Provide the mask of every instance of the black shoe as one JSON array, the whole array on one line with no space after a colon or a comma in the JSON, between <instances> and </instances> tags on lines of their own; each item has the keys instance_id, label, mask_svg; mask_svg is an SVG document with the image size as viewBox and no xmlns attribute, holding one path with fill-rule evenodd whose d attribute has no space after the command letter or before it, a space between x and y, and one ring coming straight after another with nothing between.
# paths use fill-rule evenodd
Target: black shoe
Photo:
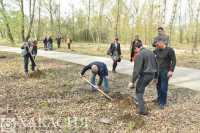
<instances>
[{"instance_id":1,"label":"black shoe","mask_svg":"<svg viewBox=\"0 0 200 133\"><path fill-rule=\"evenodd\" d=\"M137 114L146 116L146 115L150 114L146 111L142 112L139 111L135 113L137 113Z\"/></svg>"},{"instance_id":2,"label":"black shoe","mask_svg":"<svg viewBox=\"0 0 200 133\"><path fill-rule=\"evenodd\" d=\"M116 70L112 70L113 73L116 73Z\"/></svg>"}]
</instances>

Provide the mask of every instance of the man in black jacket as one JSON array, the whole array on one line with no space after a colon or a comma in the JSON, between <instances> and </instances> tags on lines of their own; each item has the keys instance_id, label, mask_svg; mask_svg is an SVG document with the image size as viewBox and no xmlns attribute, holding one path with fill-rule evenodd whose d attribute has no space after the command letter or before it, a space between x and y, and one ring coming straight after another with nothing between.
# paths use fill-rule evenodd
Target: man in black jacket
<instances>
[{"instance_id":1,"label":"man in black jacket","mask_svg":"<svg viewBox=\"0 0 200 133\"><path fill-rule=\"evenodd\" d=\"M114 42L113 43L112 42L108 51L108 53L111 57L113 61L113 67L112 72L116 73L116 71L117 63L121 61L121 49L119 41L118 43L118 38L115 38Z\"/></svg>"},{"instance_id":2,"label":"man in black jacket","mask_svg":"<svg viewBox=\"0 0 200 133\"><path fill-rule=\"evenodd\" d=\"M136 88L136 100L138 103L139 111L138 113L142 115L147 115L147 110L145 109L143 96L145 91L146 86L155 78L156 78L158 70L158 65L156 59L156 58L153 52L147 49L143 48L142 43L137 43L135 46L135 52L139 53L138 54L134 63L134 68L132 77L132 81L133 82L129 83L129 88L134 88L134 84L136 81L137 79Z\"/></svg>"},{"instance_id":3,"label":"man in black jacket","mask_svg":"<svg viewBox=\"0 0 200 133\"><path fill-rule=\"evenodd\" d=\"M158 62L159 68L159 73L157 87L157 102L160 106L161 109L164 109L164 107L167 103L167 99L168 85L169 78L171 78L173 74L176 64L176 58L175 51L171 48L166 46L165 41L164 43L162 39L156 43L156 50L154 52L156 56Z\"/></svg>"},{"instance_id":4,"label":"man in black jacket","mask_svg":"<svg viewBox=\"0 0 200 133\"><path fill-rule=\"evenodd\" d=\"M29 58L31 61L32 67L32 71L36 71L35 70L36 65L32 55L32 49L31 51L32 47L31 49L32 45L32 43L30 40L29 42L25 42L21 48L22 50L22 55L24 58L24 67L25 75L28 76L28 70Z\"/></svg>"}]
</instances>

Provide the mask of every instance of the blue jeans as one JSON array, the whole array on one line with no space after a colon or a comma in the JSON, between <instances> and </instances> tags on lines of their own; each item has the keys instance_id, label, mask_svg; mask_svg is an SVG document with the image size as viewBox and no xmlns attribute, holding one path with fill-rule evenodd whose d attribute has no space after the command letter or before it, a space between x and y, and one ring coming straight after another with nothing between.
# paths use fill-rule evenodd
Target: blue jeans
<instances>
[{"instance_id":1,"label":"blue jeans","mask_svg":"<svg viewBox=\"0 0 200 133\"><path fill-rule=\"evenodd\" d=\"M168 74L168 70L161 70L159 73L157 87L157 100L160 105L164 105L163 106L167 104L167 99L168 85L168 79L169 81L167 74Z\"/></svg>"},{"instance_id":2,"label":"blue jeans","mask_svg":"<svg viewBox=\"0 0 200 133\"><path fill-rule=\"evenodd\" d=\"M103 88L105 93L108 93L109 91L109 82L107 78L108 77L103 77ZM96 74L92 74L91 81L92 84L95 85L96 85ZM92 89L92 90L96 90L93 86Z\"/></svg>"}]
</instances>

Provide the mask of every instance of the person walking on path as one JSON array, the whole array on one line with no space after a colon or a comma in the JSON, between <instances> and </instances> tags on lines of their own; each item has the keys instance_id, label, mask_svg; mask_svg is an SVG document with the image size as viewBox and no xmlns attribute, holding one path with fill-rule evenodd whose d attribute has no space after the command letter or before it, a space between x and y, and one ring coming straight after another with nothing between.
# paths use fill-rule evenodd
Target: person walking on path
<instances>
[{"instance_id":1,"label":"person walking on path","mask_svg":"<svg viewBox=\"0 0 200 133\"><path fill-rule=\"evenodd\" d=\"M110 89L109 88L108 73L108 70L106 64L102 62L96 62L98 61L94 62L93 62L83 68L81 72L81 76L84 76L85 72L90 69L92 73L92 75L91 80L90 80L93 85L96 85L96 75L100 76L99 77L99 80L97 84L98 89L99 88L102 88L101 85L103 82L103 88L105 93L109 93ZM92 86L92 91L96 91L97 90L93 87Z\"/></svg>"},{"instance_id":2,"label":"person walking on path","mask_svg":"<svg viewBox=\"0 0 200 133\"><path fill-rule=\"evenodd\" d=\"M71 49L71 46L72 40L73 39L69 38L67 40L68 49Z\"/></svg>"},{"instance_id":3,"label":"person walking on path","mask_svg":"<svg viewBox=\"0 0 200 133\"><path fill-rule=\"evenodd\" d=\"M156 45L159 40L163 41L166 46L170 46L170 40L168 35L166 35L163 27L158 27L157 31L158 29L158 35L154 38L152 46L155 47L156 47Z\"/></svg>"},{"instance_id":4,"label":"person walking on path","mask_svg":"<svg viewBox=\"0 0 200 133\"><path fill-rule=\"evenodd\" d=\"M48 51L49 50L53 50L53 38L52 40L51 36L49 36L47 42Z\"/></svg>"},{"instance_id":5,"label":"person walking on path","mask_svg":"<svg viewBox=\"0 0 200 133\"><path fill-rule=\"evenodd\" d=\"M141 43L137 43L135 46L135 52L139 53L134 63L134 68L133 72L132 79L131 83L129 83L128 87L132 89L135 88L134 84L136 83L136 98L135 97L136 103L139 105L137 106L138 110L137 113L141 115L146 115L148 114L147 109L146 109L144 104L144 100L143 96L144 96L145 89L152 80L157 78L158 66L156 59L156 58L153 52L149 50L144 48Z\"/></svg>"},{"instance_id":6,"label":"person walking on path","mask_svg":"<svg viewBox=\"0 0 200 133\"><path fill-rule=\"evenodd\" d=\"M115 73L116 73L116 68L119 61L120 63L121 59L121 47L119 41L119 39L117 38L115 38L114 42L112 42L108 51L107 54L110 55L113 61L113 65L112 72Z\"/></svg>"},{"instance_id":7,"label":"person walking on path","mask_svg":"<svg viewBox=\"0 0 200 133\"><path fill-rule=\"evenodd\" d=\"M46 36L43 41L45 51L47 48L48 38Z\"/></svg>"},{"instance_id":8,"label":"person walking on path","mask_svg":"<svg viewBox=\"0 0 200 133\"><path fill-rule=\"evenodd\" d=\"M156 56L158 62L159 68L158 80L157 85L157 97L156 101L159 105L161 109L164 109L165 105L166 107L167 102L168 84L169 79L173 76L173 73L175 69L176 63L176 58L175 51L171 48L167 46L165 42L164 43L162 39L160 41L159 39L157 43L156 44L156 50L154 50L154 52Z\"/></svg>"},{"instance_id":9,"label":"person walking on path","mask_svg":"<svg viewBox=\"0 0 200 133\"><path fill-rule=\"evenodd\" d=\"M60 48L61 44L62 37L60 36L62 35L58 35L56 38L57 43L57 47Z\"/></svg>"}]
</instances>

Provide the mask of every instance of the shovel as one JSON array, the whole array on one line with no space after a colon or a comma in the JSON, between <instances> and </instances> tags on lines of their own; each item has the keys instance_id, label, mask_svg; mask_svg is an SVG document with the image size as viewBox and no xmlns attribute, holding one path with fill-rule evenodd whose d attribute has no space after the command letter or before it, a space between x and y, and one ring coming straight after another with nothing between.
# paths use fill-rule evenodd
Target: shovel
<instances>
[{"instance_id":1,"label":"shovel","mask_svg":"<svg viewBox=\"0 0 200 133\"><path fill-rule=\"evenodd\" d=\"M81 78L84 80L98 91L102 94L108 99L112 101L114 100L108 95L100 89L94 85L88 80L84 77Z\"/></svg>"}]
</instances>

